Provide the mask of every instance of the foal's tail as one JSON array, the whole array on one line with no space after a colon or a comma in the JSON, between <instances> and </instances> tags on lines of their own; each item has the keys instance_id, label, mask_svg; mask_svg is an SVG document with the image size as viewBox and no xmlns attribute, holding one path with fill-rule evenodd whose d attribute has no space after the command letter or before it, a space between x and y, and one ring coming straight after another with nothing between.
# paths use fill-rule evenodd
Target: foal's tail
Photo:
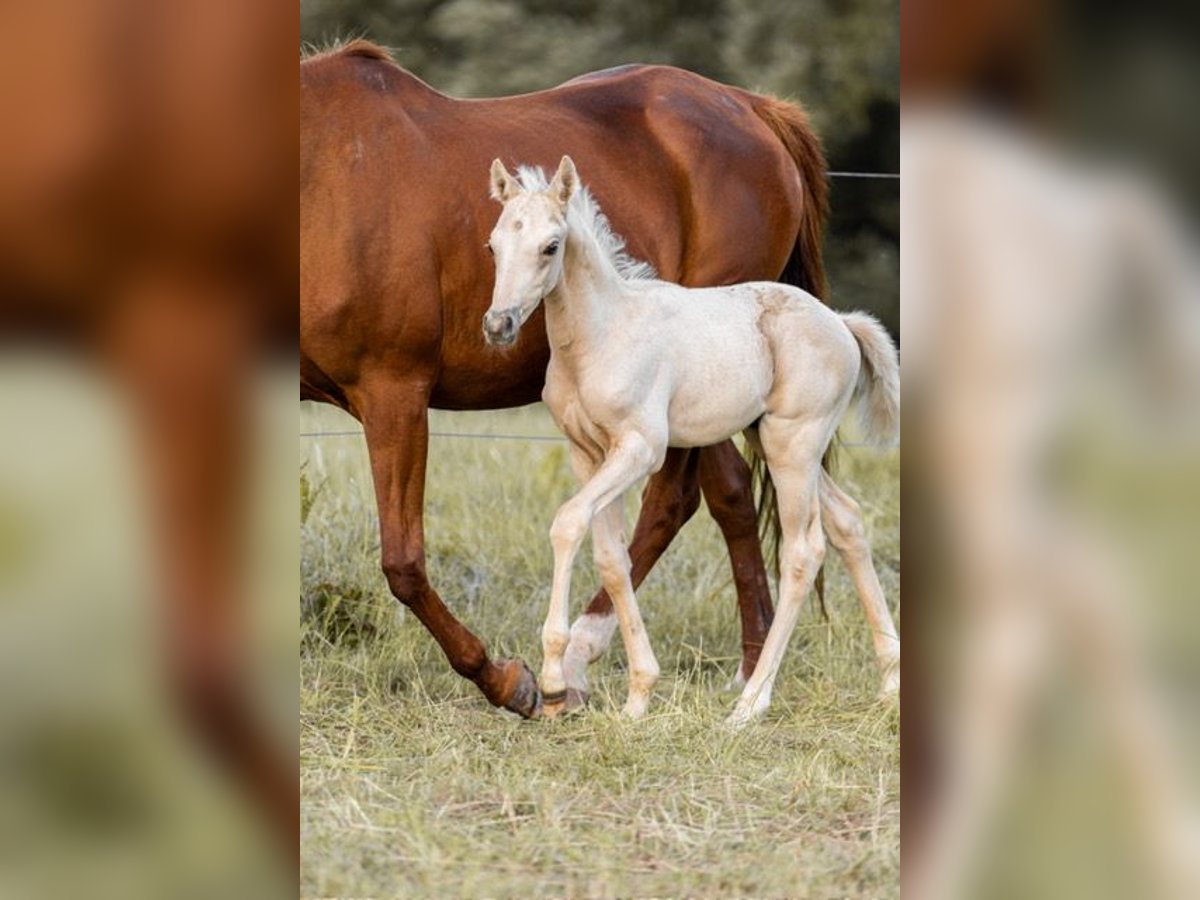
<instances>
[{"instance_id":1,"label":"foal's tail","mask_svg":"<svg viewBox=\"0 0 1200 900\"><path fill-rule=\"evenodd\" d=\"M898 436L900 421L899 368L897 350L889 334L873 316L862 312L840 313L842 319L858 343L863 363L855 393L865 438L871 442L884 443L894 440Z\"/></svg>"}]
</instances>

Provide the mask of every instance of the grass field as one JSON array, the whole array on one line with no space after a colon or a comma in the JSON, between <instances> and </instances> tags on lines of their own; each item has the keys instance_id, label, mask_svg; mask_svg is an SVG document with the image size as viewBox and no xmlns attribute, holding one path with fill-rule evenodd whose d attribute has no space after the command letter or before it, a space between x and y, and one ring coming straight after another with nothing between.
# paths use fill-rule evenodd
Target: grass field
<instances>
[{"instance_id":1,"label":"grass field","mask_svg":"<svg viewBox=\"0 0 1200 900\"><path fill-rule=\"evenodd\" d=\"M594 668L590 710L565 720L529 723L488 706L473 686L454 675L429 635L391 599L378 566L378 537L364 441L351 437L303 438L301 679L302 893L307 896L547 897L707 896L890 897L899 896L899 714L895 704L877 701L878 674L864 619L839 561L829 567L830 624L810 610L796 631L766 719L734 734L720 727L737 696L725 688L739 657L738 629L728 559L716 527L702 508L640 590L640 601L663 674L647 719L630 723L618 715L626 684L620 640ZM553 512L574 487L561 443L433 437L425 513L430 578L448 604L498 655L520 655L536 670L552 565L547 531ZM838 481L862 503L884 589L895 609L899 598L899 450L845 449ZM535 407L500 414L432 414L434 431L555 434L544 409ZM331 408L304 406L304 431L352 429L356 423ZM594 589L589 551L581 554L572 590L573 615Z\"/></svg>"}]
</instances>

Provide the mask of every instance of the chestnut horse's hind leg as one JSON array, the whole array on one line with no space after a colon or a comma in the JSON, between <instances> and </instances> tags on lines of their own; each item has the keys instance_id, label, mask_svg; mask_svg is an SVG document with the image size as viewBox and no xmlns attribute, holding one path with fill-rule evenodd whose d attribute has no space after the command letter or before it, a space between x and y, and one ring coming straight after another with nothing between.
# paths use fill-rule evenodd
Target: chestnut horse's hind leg
<instances>
[{"instance_id":1,"label":"chestnut horse's hind leg","mask_svg":"<svg viewBox=\"0 0 1200 900\"><path fill-rule=\"evenodd\" d=\"M675 536L699 506L700 494L698 476L699 454L696 450L670 449L660 470L648 480L643 496L641 510L629 549L631 561L631 580L634 588L640 585ZM570 641L564 657L564 668L568 691L567 708L586 702L588 687L586 671L588 664L599 658L608 647L617 628L617 620L611 598L602 588L594 597L570 629Z\"/></svg>"},{"instance_id":2,"label":"chestnut horse's hind leg","mask_svg":"<svg viewBox=\"0 0 1200 900\"><path fill-rule=\"evenodd\" d=\"M439 644L454 670L475 683L490 703L531 718L540 707L540 695L532 673L520 660L490 660L482 642L456 619L430 585L426 575L423 539L423 501L428 434L427 415L428 385L404 385L389 379L353 397L364 425L379 510L383 569L393 595L413 612Z\"/></svg>"},{"instance_id":3,"label":"chestnut horse's hind leg","mask_svg":"<svg viewBox=\"0 0 1200 900\"><path fill-rule=\"evenodd\" d=\"M733 684L740 687L753 673L773 618L773 610L758 530L758 517L752 494L750 468L731 440L721 444L705 448L700 453L700 485L711 513L721 530L728 548L742 624L742 660Z\"/></svg>"}]
</instances>

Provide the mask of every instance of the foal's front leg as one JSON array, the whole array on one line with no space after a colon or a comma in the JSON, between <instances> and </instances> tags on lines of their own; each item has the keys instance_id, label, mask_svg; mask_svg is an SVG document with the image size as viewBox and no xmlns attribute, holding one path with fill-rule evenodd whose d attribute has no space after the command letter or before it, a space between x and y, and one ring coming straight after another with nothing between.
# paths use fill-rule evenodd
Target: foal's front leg
<instances>
[{"instance_id":1,"label":"foal's front leg","mask_svg":"<svg viewBox=\"0 0 1200 900\"><path fill-rule=\"evenodd\" d=\"M620 439L580 491L560 508L551 527L551 540L555 559L549 611L542 631L544 655L541 682L543 697L543 716L552 717L562 711L567 699L563 657L569 641L569 596L571 568L583 540L597 512L615 500L640 479L652 471L656 456L649 443L637 434ZM582 476L590 466L586 449L572 445L572 463Z\"/></svg>"},{"instance_id":2,"label":"foal's front leg","mask_svg":"<svg viewBox=\"0 0 1200 900\"><path fill-rule=\"evenodd\" d=\"M568 508L584 494L582 490L561 506L556 515L551 530L551 539L554 552L554 568L549 607L542 631L543 660L540 683L543 693L542 714L551 719L567 708L584 705L584 698L567 695L574 690L567 686L563 660L569 639L569 594L571 569L583 537L573 543L565 532L556 536L557 531L565 528ZM573 443L569 446L571 466L584 489L591 481L598 467L588 452Z\"/></svg>"},{"instance_id":3,"label":"foal's front leg","mask_svg":"<svg viewBox=\"0 0 1200 900\"><path fill-rule=\"evenodd\" d=\"M595 560L603 585L613 600L629 663L629 684L627 700L623 712L631 718L640 718L646 711L653 688L658 679L660 669L650 644L637 602L631 578L631 563L622 538L624 511L619 497L596 514L593 525L593 537Z\"/></svg>"},{"instance_id":4,"label":"foal's front leg","mask_svg":"<svg viewBox=\"0 0 1200 900\"><path fill-rule=\"evenodd\" d=\"M649 478L642 496L642 505L628 550L631 585L636 589L679 531L695 512L700 502L699 467L700 453L693 449L669 449L661 468ZM619 624L610 593L601 584L601 588L571 627L571 635L564 659L569 709L572 704L585 705L588 697L587 667L606 651Z\"/></svg>"}]
</instances>

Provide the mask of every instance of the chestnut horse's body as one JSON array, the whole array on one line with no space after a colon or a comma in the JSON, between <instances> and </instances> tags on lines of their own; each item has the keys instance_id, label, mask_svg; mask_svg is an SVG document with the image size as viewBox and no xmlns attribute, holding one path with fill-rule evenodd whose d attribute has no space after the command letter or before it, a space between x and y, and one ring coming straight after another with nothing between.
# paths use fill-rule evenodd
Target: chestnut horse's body
<instances>
[{"instance_id":1,"label":"chestnut horse's body","mask_svg":"<svg viewBox=\"0 0 1200 900\"><path fill-rule=\"evenodd\" d=\"M301 62L301 397L336 403L364 424L380 512L383 565L391 590L433 632L456 671L475 682L490 701L529 716L540 701L531 674L517 661L490 661L481 642L451 615L427 581L424 565L422 515L428 408L485 409L523 405L539 399L549 355L541 313L528 323L521 344L507 351L484 350L479 323L490 302L494 268L483 247L497 214L481 176L493 158L550 166L565 152L587 168L593 190L633 255L651 262L664 278L695 287L781 277L822 296L825 287L819 249L825 209L824 160L801 109L666 66L627 66L575 79L553 90L495 100L457 100L444 96L399 67L374 45L358 42ZM635 583L641 579L697 506L701 488L729 544L743 621L743 678L751 673L771 616L748 468L730 442L699 451L674 451L649 485L631 550ZM589 607L589 615L611 618L609 598L600 593Z\"/></svg>"}]
</instances>

